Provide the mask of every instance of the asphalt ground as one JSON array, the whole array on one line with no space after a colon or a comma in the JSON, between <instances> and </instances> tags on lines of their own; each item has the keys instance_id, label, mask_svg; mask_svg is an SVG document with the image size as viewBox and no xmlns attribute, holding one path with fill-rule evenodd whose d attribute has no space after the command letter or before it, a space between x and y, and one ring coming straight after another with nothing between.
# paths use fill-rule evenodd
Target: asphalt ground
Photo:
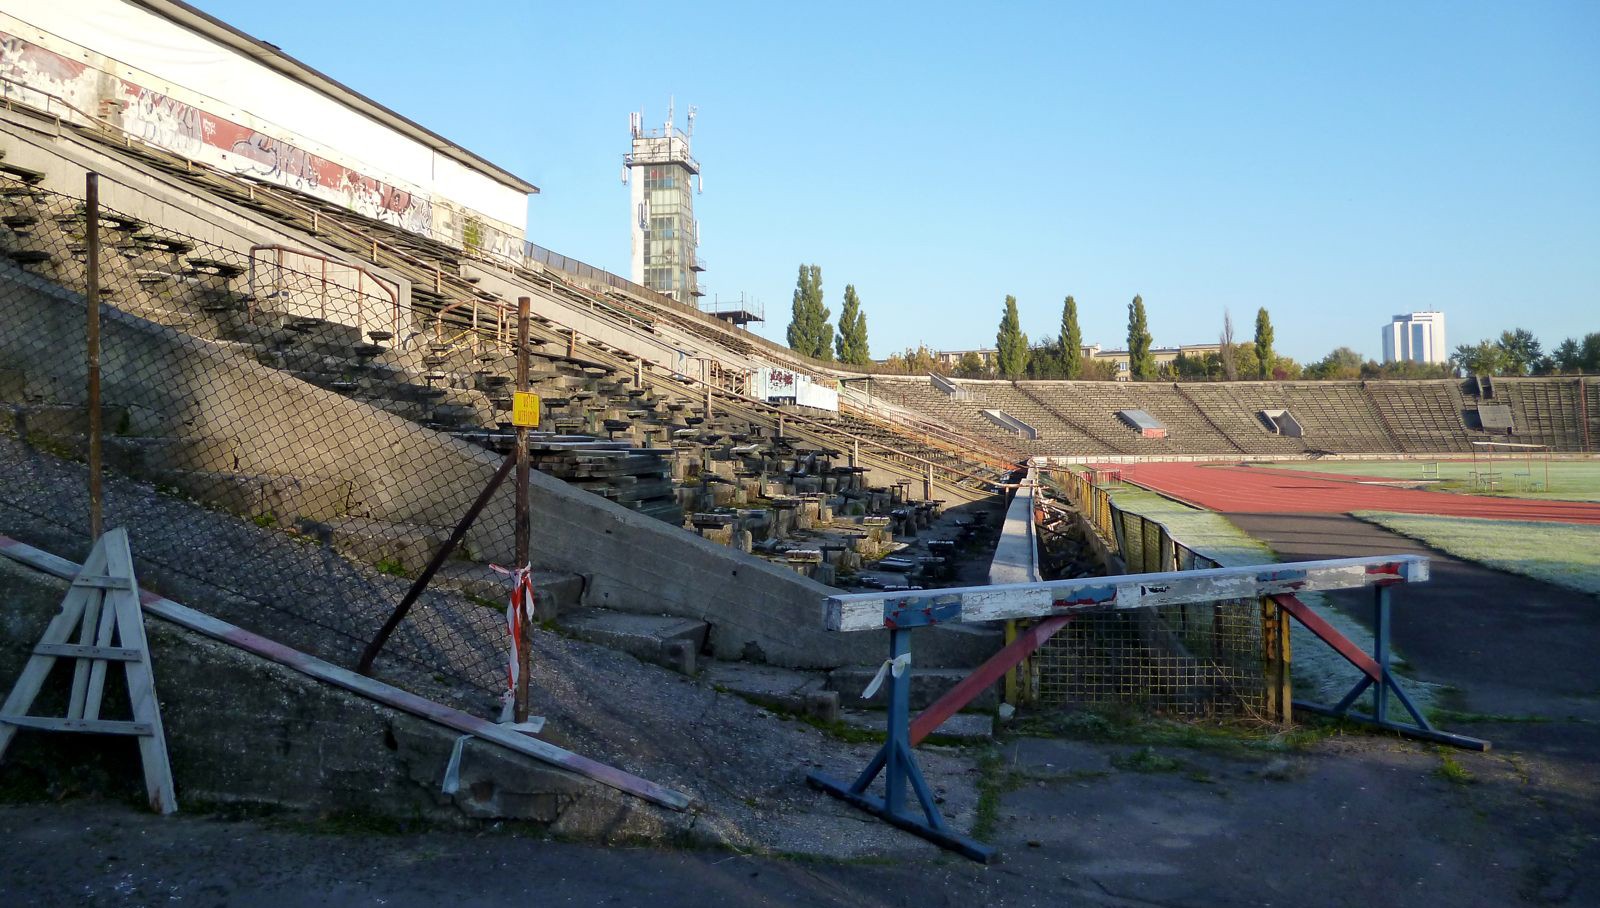
<instances>
[{"instance_id":1,"label":"asphalt ground","mask_svg":"<svg viewBox=\"0 0 1600 908\"><path fill-rule=\"evenodd\" d=\"M1433 554L1433 582L1403 589L1396 598L1393 636L1411 674L1452 688L1445 728L1493 740L1495 749L1481 755L1359 732L1333 732L1303 748L1271 753L1086 738L1017 735L1003 742L990 777L996 807L991 838L1005 858L990 868L926 850L851 862L707 851L601 848L515 834L432 831L399 835L197 815L158 819L123 803L91 800L0 806L0 905L641 905L656 908L713 905L878 905L1411 906L1600 905L1600 682L1593 670L1600 626L1596 599ZM1346 516L1229 515L1289 560L1425 550L1422 546ZM1364 598L1338 602L1360 621L1371 617Z\"/></svg>"}]
</instances>

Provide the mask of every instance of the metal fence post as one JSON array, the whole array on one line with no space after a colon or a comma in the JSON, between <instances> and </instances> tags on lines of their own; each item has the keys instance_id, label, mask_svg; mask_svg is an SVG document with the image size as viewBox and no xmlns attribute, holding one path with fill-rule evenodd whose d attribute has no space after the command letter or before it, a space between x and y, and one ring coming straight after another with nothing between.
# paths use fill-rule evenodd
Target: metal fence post
<instances>
[{"instance_id":1,"label":"metal fence post","mask_svg":"<svg viewBox=\"0 0 1600 908\"><path fill-rule=\"evenodd\" d=\"M515 429L516 458L515 503L515 568L528 568L530 558L529 472L528 427L518 425ZM531 666L532 620L522 620L521 625L521 638L517 643L519 673L514 694L514 722L521 723L527 721L529 713L529 677ZM518 298L517 359L516 390L523 393L529 392L530 368L529 357L530 297L524 296ZM522 608L522 603L518 602L515 607Z\"/></svg>"},{"instance_id":2,"label":"metal fence post","mask_svg":"<svg viewBox=\"0 0 1600 908\"><path fill-rule=\"evenodd\" d=\"M100 255L98 173L86 173L85 201L86 289L86 395L88 450L87 462L90 542L99 538L103 530L101 372L100 291Z\"/></svg>"}]
</instances>

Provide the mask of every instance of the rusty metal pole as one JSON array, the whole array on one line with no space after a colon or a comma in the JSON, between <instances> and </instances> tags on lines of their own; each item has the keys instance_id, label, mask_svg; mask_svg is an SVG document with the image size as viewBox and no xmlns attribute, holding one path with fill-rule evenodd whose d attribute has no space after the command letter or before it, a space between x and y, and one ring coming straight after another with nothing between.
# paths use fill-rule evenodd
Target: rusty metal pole
<instances>
[{"instance_id":1,"label":"rusty metal pole","mask_svg":"<svg viewBox=\"0 0 1600 908\"><path fill-rule=\"evenodd\" d=\"M85 212L86 266L86 360L87 382L86 395L88 446L88 487L90 536L91 544L101 536L103 526L101 410L100 257L98 173L90 172L86 174Z\"/></svg>"},{"instance_id":2,"label":"rusty metal pole","mask_svg":"<svg viewBox=\"0 0 1600 908\"><path fill-rule=\"evenodd\" d=\"M530 560L529 472L528 427L517 425L515 429L516 458L515 483L515 568L526 568ZM532 620L525 615L518 647L518 680L514 694L514 722L521 723L527 721L529 713L529 676L531 668ZM518 299L516 391L528 393L530 380L529 343L531 298L524 296ZM520 601L514 605L519 610L523 607Z\"/></svg>"}]
</instances>

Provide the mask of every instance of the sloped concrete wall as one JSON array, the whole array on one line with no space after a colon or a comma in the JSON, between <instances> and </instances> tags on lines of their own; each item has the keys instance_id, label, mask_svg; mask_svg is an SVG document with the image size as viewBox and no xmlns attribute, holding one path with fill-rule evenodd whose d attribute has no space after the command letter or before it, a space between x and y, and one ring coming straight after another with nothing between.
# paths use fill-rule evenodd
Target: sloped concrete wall
<instances>
[{"instance_id":1,"label":"sloped concrete wall","mask_svg":"<svg viewBox=\"0 0 1600 908\"><path fill-rule=\"evenodd\" d=\"M231 440L239 459L236 471L348 483L350 513L392 523L452 526L501 463L496 455L254 362L235 352L109 308L102 321L104 399L107 406L127 408L133 433L151 436ZM886 634L834 634L821 630L822 601L831 589L752 556L728 549L537 472L531 476L532 557L536 566L584 574L589 580L585 601L590 605L701 619L711 623L710 646L718 658L750 658L788 667L823 668L879 662L887 651ZM85 311L81 297L9 265L0 265L0 369L23 373L29 399L78 405L84 401L83 326ZM508 487L491 502L467 542L477 556L509 565L512 559L512 498ZM924 633L918 662L929 665L973 665L994 649L993 636L979 632Z\"/></svg>"}]
</instances>

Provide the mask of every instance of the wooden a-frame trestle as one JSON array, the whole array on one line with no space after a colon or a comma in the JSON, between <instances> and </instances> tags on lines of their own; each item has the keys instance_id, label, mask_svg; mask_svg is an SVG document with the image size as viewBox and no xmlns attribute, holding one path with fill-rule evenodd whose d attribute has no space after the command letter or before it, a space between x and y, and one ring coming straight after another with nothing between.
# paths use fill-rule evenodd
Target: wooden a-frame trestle
<instances>
[{"instance_id":1,"label":"wooden a-frame trestle","mask_svg":"<svg viewBox=\"0 0 1600 908\"><path fill-rule=\"evenodd\" d=\"M58 614L52 619L0 710L0 762L20 728L68 732L132 735L137 736L150 805L157 813L170 814L177 810L175 794L127 533L121 528L108 531L98 540L75 578ZM73 676L66 716L36 716L29 713L58 659L73 660ZM101 710L107 671L113 662L124 666L131 709L132 721L102 719Z\"/></svg>"}]
</instances>

